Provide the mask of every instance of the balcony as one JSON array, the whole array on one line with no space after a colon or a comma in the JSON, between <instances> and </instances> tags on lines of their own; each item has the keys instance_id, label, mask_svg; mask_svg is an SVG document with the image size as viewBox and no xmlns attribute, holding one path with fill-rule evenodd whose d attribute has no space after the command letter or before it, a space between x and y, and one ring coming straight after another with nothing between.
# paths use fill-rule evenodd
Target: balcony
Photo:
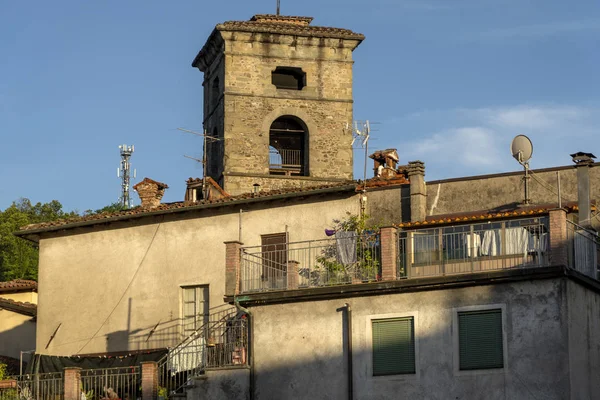
<instances>
[{"instance_id":1,"label":"balcony","mask_svg":"<svg viewBox=\"0 0 600 400\"><path fill-rule=\"evenodd\" d=\"M600 241L596 233L585 231L568 221L563 210L536 217L439 226L425 229L398 229L391 227L359 235L347 232L338 232L334 238L287 243L275 249L260 246L254 247L243 247L238 242L228 257L238 257L239 261L237 275L228 275L236 284L228 283L228 293L250 293L291 290L381 281L404 280L486 273L495 271L540 268L552 265L563 265L596 280L600 256Z\"/></svg>"}]
</instances>

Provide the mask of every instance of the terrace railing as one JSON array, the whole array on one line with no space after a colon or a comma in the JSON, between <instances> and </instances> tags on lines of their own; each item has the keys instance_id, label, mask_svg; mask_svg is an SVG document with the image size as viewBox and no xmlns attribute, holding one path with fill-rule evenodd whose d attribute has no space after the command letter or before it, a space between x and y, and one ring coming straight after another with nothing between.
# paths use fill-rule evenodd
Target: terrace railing
<instances>
[{"instance_id":1,"label":"terrace railing","mask_svg":"<svg viewBox=\"0 0 600 400\"><path fill-rule=\"evenodd\" d=\"M549 237L546 218L538 218L523 220L515 220L486 224L463 225L421 230L398 232L398 258L397 263L398 279L449 275L499 270L520 267L540 267L548 264Z\"/></svg>"},{"instance_id":2,"label":"terrace railing","mask_svg":"<svg viewBox=\"0 0 600 400\"><path fill-rule=\"evenodd\" d=\"M567 228L568 258L569 267L594 279L598 279L598 272L600 269L600 237L597 232L585 228L577 224L567 220Z\"/></svg>"},{"instance_id":3,"label":"terrace railing","mask_svg":"<svg viewBox=\"0 0 600 400\"><path fill-rule=\"evenodd\" d=\"M344 284L355 282L374 281L379 279L381 273L380 250L380 237L378 233L374 233L358 235L352 232L343 232L332 238L289 243L274 250L267 246L245 247L241 249L241 268L240 289L242 293L249 292L292 289Z\"/></svg>"},{"instance_id":4,"label":"terrace railing","mask_svg":"<svg viewBox=\"0 0 600 400\"><path fill-rule=\"evenodd\" d=\"M63 374L60 372L56 373L45 373L26 375L21 375L9 377L5 382L11 384L3 385L0 389L0 399L5 400L52 400L64 398Z\"/></svg>"},{"instance_id":5,"label":"terrace railing","mask_svg":"<svg viewBox=\"0 0 600 400\"><path fill-rule=\"evenodd\" d=\"M83 394L80 398L87 400L98 400L108 398L131 399L136 399L140 397L141 379L140 366L130 366L128 367L123 367L96 369L84 369L80 371L81 386Z\"/></svg>"},{"instance_id":6,"label":"terrace railing","mask_svg":"<svg viewBox=\"0 0 600 400\"><path fill-rule=\"evenodd\" d=\"M302 153L300 150L288 149L282 149L278 150L270 149L270 162L269 167L272 174L295 175L302 173Z\"/></svg>"},{"instance_id":7,"label":"terrace railing","mask_svg":"<svg viewBox=\"0 0 600 400\"><path fill-rule=\"evenodd\" d=\"M201 375L206 369L245 365L247 360L248 336L248 330L247 321L244 316L238 315L237 308L228 305L215 308L210 314L207 322L170 351L158 362L159 386L169 394L180 393L190 382L193 377Z\"/></svg>"}]
</instances>

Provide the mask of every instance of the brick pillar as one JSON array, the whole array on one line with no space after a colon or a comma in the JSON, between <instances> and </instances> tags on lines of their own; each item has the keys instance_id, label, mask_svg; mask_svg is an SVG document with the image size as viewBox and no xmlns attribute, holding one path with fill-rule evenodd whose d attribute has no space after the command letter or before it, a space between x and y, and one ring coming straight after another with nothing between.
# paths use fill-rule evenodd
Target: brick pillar
<instances>
[{"instance_id":1,"label":"brick pillar","mask_svg":"<svg viewBox=\"0 0 600 400\"><path fill-rule=\"evenodd\" d=\"M158 396L158 366L157 362L151 361L141 363L142 385L142 400L156 400Z\"/></svg>"},{"instance_id":2,"label":"brick pillar","mask_svg":"<svg viewBox=\"0 0 600 400\"><path fill-rule=\"evenodd\" d=\"M226 246L225 290L225 296L234 296L240 292L240 271L241 257L240 253L243 243L236 241L227 241L229 242L224 242Z\"/></svg>"},{"instance_id":3,"label":"brick pillar","mask_svg":"<svg viewBox=\"0 0 600 400\"><path fill-rule=\"evenodd\" d=\"M556 209L549 212L549 224L550 246L550 263L553 265L568 265L567 227L566 212L564 209Z\"/></svg>"},{"instance_id":4,"label":"brick pillar","mask_svg":"<svg viewBox=\"0 0 600 400\"><path fill-rule=\"evenodd\" d=\"M64 400L81 400L81 378L80 374L81 368L75 367L68 367L64 369Z\"/></svg>"},{"instance_id":5,"label":"brick pillar","mask_svg":"<svg viewBox=\"0 0 600 400\"><path fill-rule=\"evenodd\" d=\"M397 280L397 229L394 227L385 227L380 229L381 253L381 264L382 268L381 277L382 280Z\"/></svg>"},{"instance_id":6,"label":"brick pillar","mask_svg":"<svg viewBox=\"0 0 600 400\"><path fill-rule=\"evenodd\" d=\"M289 260L287 263L287 289L290 290L298 289L299 285L299 261Z\"/></svg>"}]
</instances>

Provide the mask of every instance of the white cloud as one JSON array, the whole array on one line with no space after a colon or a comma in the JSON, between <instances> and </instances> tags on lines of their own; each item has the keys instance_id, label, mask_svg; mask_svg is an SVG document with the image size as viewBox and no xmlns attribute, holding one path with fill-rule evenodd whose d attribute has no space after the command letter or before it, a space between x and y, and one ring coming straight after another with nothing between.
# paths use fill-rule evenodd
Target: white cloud
<instances>
[{"instance_id":1,"label":"white cloud","mask_svg":"<svg viewBox=\"0 0 600 400\"><path fill-rule=\"evenodd\" d=\"M484 127L462 127L434 134L430 137L422 141L415 143L412 147L412 154L417 157L424 159L434 156L437 162L450 162L457 163L464 166L488 166L497 163L497 154L495 154L495 149L494 132Z\"/></svg>"},{"instance_id":2,"label":"white cloud","mask_svg":"<svg viewBox=\"0 0 600 400\"><path fill-rule=\"evenodd\" d=\"M510 142L518 134L524 134L530 137L534 145L534 155L532 159L532 167L537 168L570 164L569 152L586 151L600 155L599 143L596 138L600 124L600 109L596 108L570 105L516 105L510 106L464 109L426 111L410 115L396 120L396 124L416 125L422 133L396 145L402 154L403 160L420 159L426 163L430 179L475 175L492 172L499 172L519 169L509 153Z\"/></svg>"},{"instance_id":3,"label":"white cloud","mask_svg":"<svg viewBox=\"0 0 600 400\"><path fill-rule=\"evenodd\" d=\"M499 128L535 130L545 130L552 129L565 124L573 124L586 118L589 114L589 110L585 108L572 106L545 106L519 105L518 106L508 107L486 108L474 110L466 110L466 114L473 113L483 118L485 123L488 123Z\"/></svg>"}]
</instances>

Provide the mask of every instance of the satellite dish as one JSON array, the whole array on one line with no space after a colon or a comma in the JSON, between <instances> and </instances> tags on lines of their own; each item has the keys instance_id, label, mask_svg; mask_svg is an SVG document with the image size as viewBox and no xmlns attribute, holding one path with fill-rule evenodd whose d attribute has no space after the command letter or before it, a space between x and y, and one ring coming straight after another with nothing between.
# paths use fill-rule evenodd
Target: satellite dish
<instances>
[{"instance_id":1,"label":"satellite dish","mask_svg":"<svg viewBox=\"0 0 600 400\"><path fill-rule=\"evenodd\" d=\"M520 163L527 163L531 157L533 152L533 146L531 140L527 136L523 135L517 135L513 140L511 144L511 152L513 157Z\"/></svg>"}]
</instances>

